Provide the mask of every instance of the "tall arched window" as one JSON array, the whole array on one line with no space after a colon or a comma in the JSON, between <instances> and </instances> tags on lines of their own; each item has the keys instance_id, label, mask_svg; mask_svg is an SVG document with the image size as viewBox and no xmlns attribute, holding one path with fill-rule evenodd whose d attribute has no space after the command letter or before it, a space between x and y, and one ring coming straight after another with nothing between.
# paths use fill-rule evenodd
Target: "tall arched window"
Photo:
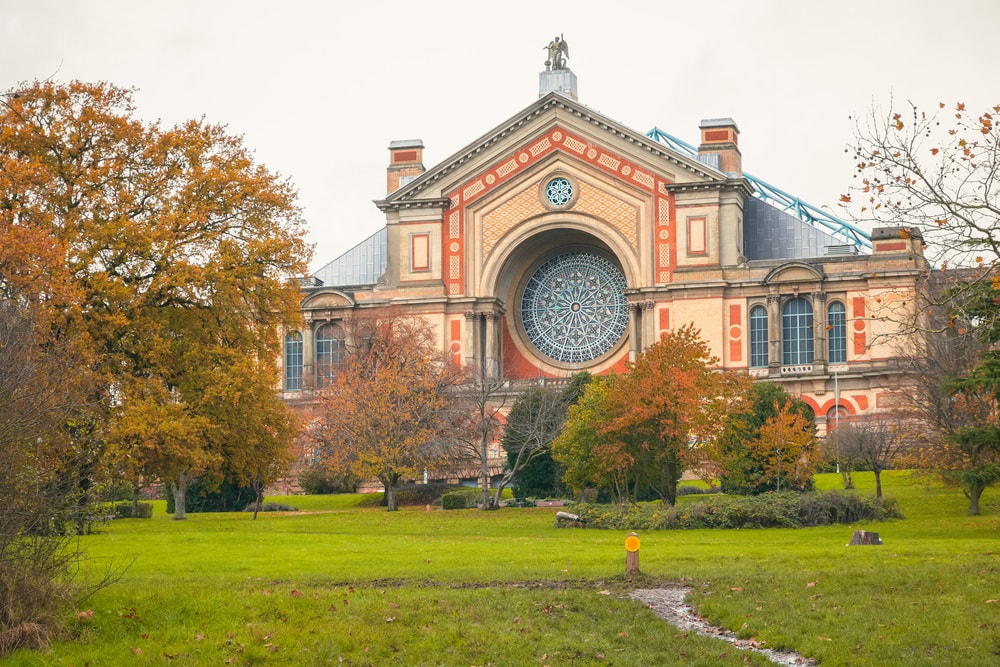
<instances>
[{"instance_id":1,"label":"tall arched window","mask_svg":"<svg viewBox=\"0 0 1000 667\"><path fill-rule=\"evenodd\" d=\"M302 386L303 358L303 339L301 333L297 332L289 332L285 338L285 389L289 391L296 391L301 390Z\"/></svg>"},{"instance_id":2,"label":"tall arched window","mask_svg":"<svg viewBox=\"0 0 1000 667\"><path fill-rule=\"evenodd\" d=\"M814 351L813 326L813 311L811 303L807 299L800 297L796 297L786 302L782 309L782 365L795 365L812 363Z\"/></svg>"},{"instance_id":3,"label":"tall arched window","mask_svg":"<svg viewBox=\"0 0 1000 667\"><path fill-rule=\"evenodd\" d=\"M331 382L345 355L345 342L343 334L339 326L332 323L326 323L320 327L316 334L316 387L325 387Z\"/></svg>"},{"instance_id":4,"label":"tall arched window","mask_svg":"<svg viewBox=\"0 0 1000 667\"><path fill-rule=\"evenodd\" d=\"M768 363L768 315L765 307L758 305L751 308L749 315L750 339L750 365L755 368L766 367Z\"/></svg>"},{"instance_id":5,"label":"tall arched window","mask_svg":"<svg viewBox=\"0 0 1000 667\"><path fill-rule=\"evenodd\" d=\"M827 314L828 336L828 361L832 364L842 364L847 362L846 325L846 309L843 303L835 301L829 304Z\"/></svg>"}]
</instances>

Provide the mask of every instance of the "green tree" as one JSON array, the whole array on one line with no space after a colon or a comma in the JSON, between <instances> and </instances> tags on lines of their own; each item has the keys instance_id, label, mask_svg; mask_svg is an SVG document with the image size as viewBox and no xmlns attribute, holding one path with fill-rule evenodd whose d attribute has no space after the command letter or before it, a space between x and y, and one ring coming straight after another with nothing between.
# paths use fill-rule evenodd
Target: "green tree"
<instances>
[{"instance_id":1,"label":"green tree","mask_svg":"<svg viewBox=\"0 0 1000 667\"><path fill-rule=\"evenodd\" d=\"M719 477L722 488L727 493L753 495L776 489L775 476L768 473L768 462L773 453L761 441L761 431L769 421L773 424L781 412L786 410L805 419L811 433L815 433L814 415L808 405L800 399L793 397L781 386L770 382L756 382L749 386L747 397L740 407L727 416L724 428L716 443L718 453Z\"/></svg>"},{"instance_id":2,"label":"green tree","mask_svg":"<svg viewBox=\"0 0 1000 667\"><path fill-rule=\"evenodd\" d=\"M610 422L609 397L612 385L621 379L617 376L597 376L588 383L578 401L569 408L564 428L552 444L552 456L564 469L563 480L583 501L587 489L607 490L618 504L624 503L629 497L634 484L632 475L634 458L627 450L625 443L606 433L604 425Z\"/></svg>"}]
</instances>

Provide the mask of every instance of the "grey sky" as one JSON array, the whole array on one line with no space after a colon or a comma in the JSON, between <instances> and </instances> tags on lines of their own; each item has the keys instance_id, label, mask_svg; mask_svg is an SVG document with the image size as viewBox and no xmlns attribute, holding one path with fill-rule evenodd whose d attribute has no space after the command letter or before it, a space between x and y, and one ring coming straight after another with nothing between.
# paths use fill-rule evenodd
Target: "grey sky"
<instances>
[{"instance_id":1,"label":"grey sky","mask_svg":"<svg viewBox=\"0 0 1000 667\"><path fill-rule=\"evenodd\" d=\"M257 1L0 0L0 89L31 79L106 81L137 88L138 116L170 124L201 115L242 135L261 163L291 179L298 189L316 251L312 266L317 268L378 229L385 221L371 202L384 196L388 143L394 139L422 138L429 168L535 100L545 45L557 34L565 34L582 103L642 133L655 126L695 144L700 119L727 116L738 122L745 170L815 205L833 207L852 179L851 160L843 151L854 129L848 117L893 97L926 106L963 101L973 113L999 102L996 37L1000 6L995 0L829 2L724 0L700 3L661 0L479 3L470 1L380 2Z\"/></svg>"}]
</instances>

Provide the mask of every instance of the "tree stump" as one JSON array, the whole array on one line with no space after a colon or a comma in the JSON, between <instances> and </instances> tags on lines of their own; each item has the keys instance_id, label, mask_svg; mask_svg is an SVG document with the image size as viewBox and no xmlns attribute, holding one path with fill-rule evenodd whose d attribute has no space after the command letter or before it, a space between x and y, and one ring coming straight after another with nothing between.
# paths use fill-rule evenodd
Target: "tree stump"
<instances>
[{"instance_id":1,"label":"tree stump","mask_svg":"<svg viewBox=\"0 0 1000 667\"><path fill-rule=\"evenodd\" d=\"M853 534L849 543L847 546L866 545L882 545L883 543L878 534L879 533L862 530L856 530Z\"/></svg>"}]
</instances>

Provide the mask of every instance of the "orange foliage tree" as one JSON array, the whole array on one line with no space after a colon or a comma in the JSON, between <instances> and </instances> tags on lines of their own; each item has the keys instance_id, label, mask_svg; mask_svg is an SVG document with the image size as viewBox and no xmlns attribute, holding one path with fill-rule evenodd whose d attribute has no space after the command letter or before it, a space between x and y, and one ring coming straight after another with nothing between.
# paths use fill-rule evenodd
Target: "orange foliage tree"
<instances>
[{"instance_id":1,"label":"orange foliage tree","mask_svg":"<svg viewBox=\"0 0 1000 667\"><path fill-rule=\"evenodd\" d=\"M566 433L556 448L567 470L567 482L575 485L588 478L634 500L641 491L650 489L669 505L675 504L677 484L686 469L715 469L706 465L714 456L714 442L723 427L724 418L745 395L749 380L746 376L716 369L718 362L694 326L690 324L666 333L629 365L627 374L588 387L576 408L570 410ZM567 440L577 435L584 450L568 455L575 447ZM584 423L597 415L601 416L600 421Z\"/></svg>"},{"instance_id":2,"label":"orange foliage tree","mask_svg":"<svg viewBox=\"0 0 1000 667\"><path fill-rule=\"evenodd\" d=\"M54 330L80 341L102 388L99 397L116 429L114 439L124 457L143 463L132 467L170 483L182 497L187 476L211 472L222 474L221 464L242 444L240 420L224 414L234 409L250 420L260 401L240 402L233 393L215 402L206 399L217 382L256 387L276 385L277 331L297 321L299 290L288 278L304 273L309 251L303 240L304 230L292 186L255 163L250 152L221 126L193 120L169 129L135 119L131 92L108 84L34 82L3 94L0 110L0 234L10 245L0 245L2 281L34 283L42 287ZM11 248L20 249L19 259L6 257ZM282 410L273 394L272 412ZM253 363L234 364L234 359L253 359Z\"/></svg>"},{"instance_id":3,"label":"orange foliage tree","mask_svg":"<svg viewBox=\"0 0 1000 667\"><path fill-rule=\"evenodd\" d=\"M426 471L436 471L453 461L454 449L447 434L451 422L449 411L457 387L466 375L438 352L433 329L422 319L406 319L391 315L357 319L349 323L348 354L329 385L321 394L308 437L314 452L334 472L349 473L363 479L378 479L385 488L385 500L389 511L398 510L397 487L403 480L419 478Z\"/></svg>"},{"instance_id":4,"label":"orange foliage tree","mask_svg":"<svg viewBox=\"0 0 1000 667\"><path fill-rule=\"evenodd\" d=\"M763 480L773 481L775 491L781 491L783 487L787 489L804 490L811 479L819 460L813 422L797 411L790 400L783 405L775 404L773 414L760 428L758 437L747 443L750 454L759 464Z\"/></svg>"}]
</instances>

